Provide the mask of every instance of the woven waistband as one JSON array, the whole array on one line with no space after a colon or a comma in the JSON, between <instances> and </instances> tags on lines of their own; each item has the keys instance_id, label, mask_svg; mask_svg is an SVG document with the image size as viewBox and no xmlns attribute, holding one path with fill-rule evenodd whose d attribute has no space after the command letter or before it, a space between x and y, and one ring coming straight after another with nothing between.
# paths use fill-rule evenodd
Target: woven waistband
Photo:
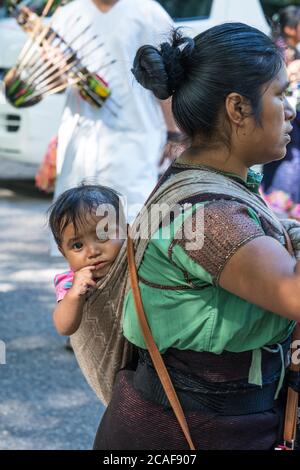
<instances>
[{"instance_id":1,"label":"woven waistband","mask_svg":"<svg viewBox=\"0 0 300 470\"><path fill-rule=\"evenodd\" d=\"M278 405L278 400L274 400L275 393L278 385L280 373L277 372L264 378L262 387L250 384L245 380L239 380L224 382L208 382L199 377L186 375L175 369L168 367L168 371L184 411L195 411L200 410L214 412L219 415L228 416L249 414L263 412L271 409ZM139 360L138 366L135 372L133 383L134 387L145 399L162 406L166 408L170 408L169 402L154 368L147 360L145 361L142 354Z\"/></svg>"}]
</instances>

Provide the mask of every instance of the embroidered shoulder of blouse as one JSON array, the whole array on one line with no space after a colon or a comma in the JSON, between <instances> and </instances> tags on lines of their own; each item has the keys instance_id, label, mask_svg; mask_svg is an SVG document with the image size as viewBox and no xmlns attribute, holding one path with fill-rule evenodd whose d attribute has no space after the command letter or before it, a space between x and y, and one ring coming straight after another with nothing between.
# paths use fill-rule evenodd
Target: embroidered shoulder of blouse
<instances>
[{"instance_id":1,"label":"embroidered shoulder of blouse","mask_svg":"<svg viewBox=\"0 0 300 470\"><path fill-rule=\"evenodd\" d=\"M184 228L180 228L183 237L175 237L172 246L173 249L176 244L181 246L192 260L200 265L212 276L216 285L227 262L239 248L255 238L266 235L259 218L254 211L245 205L235 201L220 200L206 203L204 209L200 207L189 217L193 220L187 221L186 219ZM202 233L202 237L197 233L196 244L199 239L199 250L192 242L195 238L195 230L199 231L199 227L201 227Z\"/></svg>"}]
</instances>

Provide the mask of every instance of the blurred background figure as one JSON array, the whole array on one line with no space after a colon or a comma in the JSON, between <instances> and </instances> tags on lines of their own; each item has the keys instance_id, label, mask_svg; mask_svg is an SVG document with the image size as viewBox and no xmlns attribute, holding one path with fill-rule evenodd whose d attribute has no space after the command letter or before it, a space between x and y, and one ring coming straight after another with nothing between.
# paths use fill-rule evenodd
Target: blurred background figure
<instances>
[{"instance_id":1,"label":"blurred background figure","mask_svg":"<svg viewBox=\"0 0 300 470\"><path fill-rule=\"evenodd\" d=\"M300 59L300 51L299 47L300 39L300 7L295 5L296 6L289 6L281 9L278 14L273 15L273 30L272 32L274 41L276 42L278 46L282 49L285 56L285 60L287 65L294 60Z\"/></svg>"},{"instance_id":2,"label":"blurred background figure","mask_svg":"<svg viewBox=\"0 0 300 470\"><path fill-rule=\"evenodd\" d=\"M297 112L296 118L293 122L293 130L291 134L291 141L287 147L287 153L284 159L265 165L263 171L264 175L263 184L264 193L271 194L271 203L275 197L280 212L280 207L284 213L288 207L293 207L294 203L300 203L300 51L299 47L300 41L300 6L289 6L279 11L279 14L275 16L273 31L273 38L277 45L282 49L287 67L290 82L289 95L289 99L292 105L296 108Z\"/></svg>"}]
</instances>

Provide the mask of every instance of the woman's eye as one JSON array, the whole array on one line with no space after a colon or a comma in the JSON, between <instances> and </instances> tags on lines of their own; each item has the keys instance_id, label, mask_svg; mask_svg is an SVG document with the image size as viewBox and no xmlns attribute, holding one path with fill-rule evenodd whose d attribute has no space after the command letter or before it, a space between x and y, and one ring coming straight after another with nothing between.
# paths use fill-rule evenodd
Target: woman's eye
<instances>
[{"instance_id":1,"label":"woman's eye","mask_svg":"<svg viewBox=\"0 0 300 470\"><path fill-rule=\"evenodd\" d=\"M82 248L83 244L81 242L77 242L73 244L72 247L74 250L80 250Z\"/></svg>"}]
</instances>

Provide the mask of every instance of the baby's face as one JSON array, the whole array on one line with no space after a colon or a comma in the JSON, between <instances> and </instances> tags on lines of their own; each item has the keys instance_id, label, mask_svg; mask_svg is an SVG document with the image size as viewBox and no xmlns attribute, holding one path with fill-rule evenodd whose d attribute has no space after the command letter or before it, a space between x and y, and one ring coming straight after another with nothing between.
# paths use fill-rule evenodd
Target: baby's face
<instances>
[{"instance_id":1,"label":"baby's face","mask_svg":"<svg viewBox=\"0 0 300 470\"><path fill-rule=\"evenodd\" d=\"M109 238L105 237L99 221L99 217L95 217L91 215L86 218L86 222L80 226L76 232L73 223L67 225L63 233L62 247L62 251L65 257L68 261L71 269L75 272L87 266L95 266L93 273L93 278L98 279L106 275L109 270L112 263L117 256L124 241L116 238L117 234L114 238Z\"/></svg>"}]
</instances>

